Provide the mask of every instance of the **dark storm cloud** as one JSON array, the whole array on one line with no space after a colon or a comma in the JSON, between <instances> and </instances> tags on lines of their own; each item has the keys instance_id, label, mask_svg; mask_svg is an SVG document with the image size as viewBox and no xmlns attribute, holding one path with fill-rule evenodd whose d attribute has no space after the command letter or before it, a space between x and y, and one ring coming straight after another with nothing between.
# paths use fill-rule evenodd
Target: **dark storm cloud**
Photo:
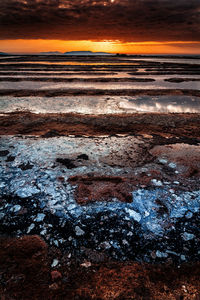
<instances>
[{"instance_id":1,"label":"dark storm cloud","mask_svg":"<svg viewBox=\"0 0 200 300\"><path fill-rule=\"evenodd\" d=\"M0 0L0 39L13 39L24 38L33 39L37 38L70 40L87 39L93 40L106 39L108 40L113 39L130 42L147 41L200 41L200 0L116 0L112 3L111 0L98 0L94 1L90 0L74 0L72 1L64 0Z\"/></svg>"}]
</instances>

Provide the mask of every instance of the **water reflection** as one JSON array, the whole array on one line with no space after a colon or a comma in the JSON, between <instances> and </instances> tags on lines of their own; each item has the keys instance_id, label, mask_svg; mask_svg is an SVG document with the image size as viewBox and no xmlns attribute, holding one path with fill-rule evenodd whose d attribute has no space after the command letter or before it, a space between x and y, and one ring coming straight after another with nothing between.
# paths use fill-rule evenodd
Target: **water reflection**
<instances>
[{"instance_id":1,"label":"water reflection","mask_svg":"<svg viewBox=\"0 0 200 300\"><path fill-rule=\"evenodd\" d=\"M153 112L174 113L200 113L200 98L198 97L184 96L156 96L152 97L146 96L142 96L140 97L128 97L119 103L119 107L128 111L141 112Z\"/></svg>"},{"instance_id":2,"label":"water reflection","mask_svg":"<svg viewBox=\"0 0 200 300\"><path fill-rule=\"evenodd\" d=\"M0 65L7 64L11 65L26 64L30 64L47 65L78 65L76 66L81 65L85 66L90 65L107 65L105 66L114 65L138 65L138 63L130 62L129 63L125 62L124 63L120 61L116 62L83 62L75 61L71 62L69 61L65 62L51 61L44 61L46 62L40 61L23 61L11 62L13 61L8 62L4 62L0 61Z\"/></svg>"},{"instance_id":3,"label":"water reflection","mask_svg":"<svg viewBox=\"0 0 200 300\"><path fill-rule=\"evenodd\" d=\"M69 89L77 89L84 90L91 89L93 90L98 89L104 90L135 89L139 89L143 90L150 89L187 89L200 90L200 81L175 83L173 82L169 82L161 80L156 80L158 81L150 82L108 82L104 83L100 82L63 82L59 83L53 82L48 82L50 83L44 82L24 81L14 82L4 81L0 82L0 89L5 90L5 89L18 90L24 89L29 90L45 90L60 89L64 90Z\"/></svg>"},{"instance_id":4,"label":"water reflection","mask_svg":"<svg viewBox=\"0 0 200 300\"><path fill-rule=\"evenodd\" d=\"M0 113L4 113L19 110L27 110L36 113L66 113L97 114L109 114L132 113L147 113L151 112L164 113L200 113L200 97L184 96L137 96L133 97L127 96L78 96L56 97L52 97L48 98L44 97L17 97L6 96L1 97L0 106Z\"/></svg>"},{"instance_id":5,"label":"water reflection","mask_svg":"<svg viewBox=\"0 0 200 300\"><path fill-rule=\"evenodd\" d=\"M200 64L200 59L193 59L179 58L173 57L175 58L163 58L155 57L157 58L147 57L145 57L140 58L128 58L129 60L134 61L141 61L154 62L169 63L186 64Z\"/></svg>"}]
</instances>

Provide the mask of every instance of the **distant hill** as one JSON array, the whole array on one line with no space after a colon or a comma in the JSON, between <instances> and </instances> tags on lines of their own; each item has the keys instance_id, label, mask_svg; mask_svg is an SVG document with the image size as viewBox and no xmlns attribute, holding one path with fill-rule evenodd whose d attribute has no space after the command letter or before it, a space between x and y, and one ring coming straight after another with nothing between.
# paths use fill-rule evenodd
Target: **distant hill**
<instances>
[{"instance_id":1,"label":"distant hill","mask_svg":"<svg viewBox=\"0 0 200 300\"><path fill-rule=\"evenodd\" d=\"M10 55L8 53L0 52L0 55Z\"/></svg>"},{"instance_id":2,"label":"distant hill","mask_svg":"<svg viewBox=\"0 0 200 300\"><path fill-rule=\"evenodd\" d=\"M92 55L112 55L112 54L104 52L100 52L84 51L73 51L69 52L66 52L63 54L68 55L87 55L85 56Z\"/></svg>"},{"instance_id":3,"label":"distant hill","mask_svg":"<svg viewBox=\"0 0 200 300\"><path fill-rule=\"evenodd\" d=\"M64 54L58 51L51 51L49 52L40 52L41 55L62 55Z\"/></svg>"}]
</instances>

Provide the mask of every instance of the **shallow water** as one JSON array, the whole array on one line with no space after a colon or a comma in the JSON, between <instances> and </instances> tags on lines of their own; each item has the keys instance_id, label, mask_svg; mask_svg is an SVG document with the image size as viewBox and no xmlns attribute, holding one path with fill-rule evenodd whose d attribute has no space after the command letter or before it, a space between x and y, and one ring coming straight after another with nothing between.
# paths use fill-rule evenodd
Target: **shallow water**
<instances>
[{"instance_id":1,"label":"shallow water","mask_svg":"<svg viewBox=\"0 0 200 300\"><path fill-rule=\"evenodd\" d=\"M74 61L31 61L27 61L7 62L1 61L0 65L8 64L7 69L11 72L16 72L16 74L1 75L1 73L6 71L3 67L0 71L0 79L5 78L5 80L0 82L0 90L19 90L62 90L66 91L71 89L84 90L122 90L137 89L145 90L150 89L154 90L171 89L177 89L200 90L200 81L192 81L177 83L164 81L165 79L176 78L200 79L200 75L178 75L180 67L175 66L173 69L173 63L180 63L189 64L200 63L200 59L162 58L154 58L146 57L144 58L112 58L113 62L106 62L106 60L101 62ZM0 97L0 112L4 112L19 110L29 110L37 113L44 112L50 113L61 112L74 112L86 114L96 114L140 112L200 112L200 105L199 98L195 97L171 96L162 96L158 97L152 96L133 97L119 96L114 97L100 96L79 96L44 98L46 97L12 97ZM140 79L149 78L156 80L153 82L90 82L89 78L112 78L136 78ZM178 73L174 75L153 75L150 70L156 70L159 66L159 62L168 62L172 64L169 69ZM35 78L58 78L74 78L79 80L74 82L57 82L29 81L25 79L30 77ZM6 77L9 78L23 79L24 80L14 82L6 81ZM45 66L51 68L50 65L58 65L58 70L55 68L45 70ZM190 67L181 66L181 71L188 72ZM135 69L134 65L140 65L140 61L146 62L143 68L143 63L141 63L141 68ZM34 70L36 64L42 64L40 71ZM152 62L158 62L158 66L152 67ZM66 65L67 71L63 70L60 65ZM67 68L67 65L76 66L80 65L80 68L75 67ZM94 67L89 71L84 70L87 65L89 70L93 65ZM129 64L123 60L131 60L133 61ZM25 64L27 65L19 68L18 64ZM130 71L123 66L130 65ZM149 73L144 75L137 74L138 72ZM31 63L35 65L31 67L27 66ZM130 75L131 71L138 75ZM85 82L80 79L89 79ZM117 69L117 73L114 69L118 65ZM164 68L162 72L169 70ZM25 75L20 72L28 72ZM14 65L11 68L10 63Z\"/></svg>"},{"instance_id":2,"label":"shallow water","mask_svg":"<svg viewBox=\"0 0 200 300\"><path fill-rule=\"evenodd\" d=\"M200 113L200 97L182 96L84 96L50 97L51 98L43 97L13 97L7 96L5 97L1 97L0 106L0 113L12 112L17 110L22 111L27 110L36 113L70 113L93 114L110 114L151 112L170 113L178 112L181 113Z\"/></svg>"},{"instance_id":3,"label":"shallow water","mask_svg":"<svg viewBox=\"0 0 200 300\"><path fill-rule=\"evenodd\" d=\"M119 61L117 62L90 62L70 61L61 62L57 61L37 61L25 61L21 60L23 61L14 62L10 61L11 62L0 62L0 64L15 64L13 65L22 64L36 64L53 65L78 65L84 66L91 65L111 65L136 65L139 63L129 62L131 63L124 62L124 63Z\"/></svg>"},{"instance_id":4,"label":"shallow water","mask_svg":"<svg viewBox=\"0 0 200 300\"><path fill-rule=\"evenodd\" d=\"M21 70L16 72L20 74L18 75L1 75L1 70L0 73L0 78L10 77L11 78L23 78L23 79L27 77L36 78L79 78L77 79L86 78L139 78L137 79L150 78L156 80L163 80L171 78L185 78L196 79L200 79L200 75L171 75L156 75L152 74L142 75L136 74L138 75L132 75L128 72L119 72L115 74L110 74L109 71L106 75L105 73L101 74L103 72L94 72L99 74L93 75L92 75L88 72L86 72L82 74L77 74L77 72L71 72L68 74L64 75L57 75L57 74L61 73L62 74L64 72L62 71L56 71L54 72L50 71L45 72L46 73L48 74L44 75L43 76L44 72L34 72L30 71L26 73L29 73L25 75L20 75ZM54 75L55 72L56 75Z\"/></svg>"},{"instance_id":5,"label":"shallow water","mask_svg":"<svg viewBox=\"0 0 200 300\"><path fill-rule=\"evenodd\" d=\"M175 58L153 58L148 57L144 58L125 58L133 61L139 61L156 62L172 63L183 64L198 64L199 66L200 62L200 59L193 59L179 58L173 57Z\"/></svg>"},{"instance_id":6,"label":"shallow water","mask_svg":"<svg viewBox=\"0 0 200 300\"><path fill-rule=\"evenodd\" d=\"M45 90L60 89L64 90L69 89L76 89L85 90L89 89L96 90L94 89L109 90L132 89L140 89L144 90L149 89L185 89L200 90L200 82L187 82L177 83L167 82L162 80L158 80L153 82L121 82L123 83L117 82L109 82L105 83L99 82L92 83L94 82L69 82L71 83L65 82L60 83L50 82L51 83L41 82L26 81L14 82L4 81L0 82L0 89L3 90L7 89L12 90Z\"/></svg>"},{"instance_id":7,"label":"shallow water","mask_svg":"<svg viewBox=\"0 0 200 300\"><path fill-rule=\"evenodd\" d=\"M28 75L14 75L15 78L23 78L27 77L36 78L100 78L98 77L105 78L130 78L134 77L135 78L136 76L131 75L125 72L121 72L114 74L110 74L108 71L108 74L105 74L104 71L102 75L101 72L94 72L99 74L96 75L93 75L88 72L86 72L83 74L76 74L76 72L69 72L74 74L58 75L54 75L54 73L58 74L59 72L49 72L45 75L40 75L38 71L36 76L36 72L29 72ZM1 75L1 71L0 74L0 78L9 77L13 78L13 75ZM59 71L61 72L59 73L63 73L63 71ZM147 76L142 76L144 77L139 77L142 78ZM44 73L43 71L42 74ZM200 74L199 77L200 79Z\"/></svg>"}]
</instances>

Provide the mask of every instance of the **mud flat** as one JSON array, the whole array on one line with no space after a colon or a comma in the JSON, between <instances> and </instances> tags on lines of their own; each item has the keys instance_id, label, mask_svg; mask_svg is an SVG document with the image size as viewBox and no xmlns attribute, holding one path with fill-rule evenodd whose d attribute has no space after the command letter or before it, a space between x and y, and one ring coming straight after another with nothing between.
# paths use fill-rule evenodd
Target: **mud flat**
<instances>
[{"instance_id":1,"label":"mud flat","mask_svg":"<svg viewBox=\"0 0 200 300\"><path fill-rule=\"evenodd\" d=\"M0 242L0 295L6 299L158 299L198 299L200 287L199 283L200 235L200 133L199 90L101 90L33 91L0 90L1 97L0 116Z\"/></svg>"}]
</instances>

